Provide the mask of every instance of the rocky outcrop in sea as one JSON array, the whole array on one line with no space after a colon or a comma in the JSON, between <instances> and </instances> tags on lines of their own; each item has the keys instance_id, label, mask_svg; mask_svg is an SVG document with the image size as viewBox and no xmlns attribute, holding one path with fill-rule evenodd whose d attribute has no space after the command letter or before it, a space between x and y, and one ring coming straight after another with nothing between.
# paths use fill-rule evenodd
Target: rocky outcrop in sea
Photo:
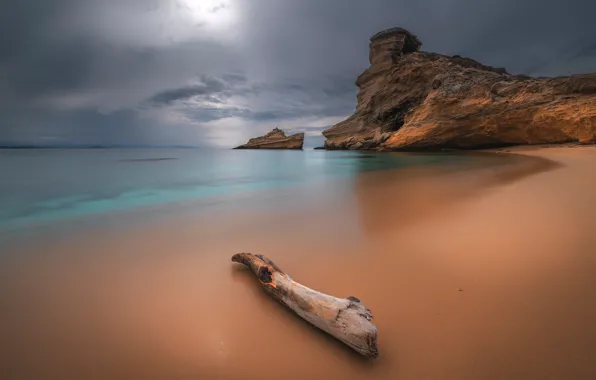
<instances>
[{"instance_id":1,"label":"rocky outcrop in sea","mask_svg":"<svg viewBox=\"0 0 596 380\"><path fill-rule=\"evenodd\" d=\"M304 140L304 133L300 133L288 136L279 128L275 128L271 131L263 136L250 139L247 143L234 149L294 149L299 150L303 148Z\"/></svg>"}]
</instances>

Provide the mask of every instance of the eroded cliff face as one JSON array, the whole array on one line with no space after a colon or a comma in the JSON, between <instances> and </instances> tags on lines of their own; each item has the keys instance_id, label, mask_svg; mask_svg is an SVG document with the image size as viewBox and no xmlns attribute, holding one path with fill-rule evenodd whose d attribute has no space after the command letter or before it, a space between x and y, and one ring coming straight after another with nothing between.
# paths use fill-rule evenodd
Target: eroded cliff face
<instances>
[{"instance_id":1,"label":"eroded cliff face","mask_svg":"<svg viewBox=\"0 0 596 380\"><path fill-rule=\"evenodd\" d=\"M470 149L516 145L578 142L579 143L596 143L596 73L554 78L533 78L508 74L505 69L487 66L470 59L418 51L421 45L417 38L403 28L393 28L371 37L370 50L370 67L358 77L356 84L360 88L356 111L351 117L323 132L326 138L325 149L416 150L452 148L457 149Z\"/></svg>"},{"instance_id":2,"label":"eroded cliff face","mask_svg":"<svg viewBox=\"0 0 596 380\"><path fill-rule=\"evenodd\" d=\"M286 136L284 132L278 128L274 128L272 131L263 136L250 139L247 144L242 145L234 149L302 149L304 141L304 133L300 133L289 136Z\"/></svg>"}]
</instances>

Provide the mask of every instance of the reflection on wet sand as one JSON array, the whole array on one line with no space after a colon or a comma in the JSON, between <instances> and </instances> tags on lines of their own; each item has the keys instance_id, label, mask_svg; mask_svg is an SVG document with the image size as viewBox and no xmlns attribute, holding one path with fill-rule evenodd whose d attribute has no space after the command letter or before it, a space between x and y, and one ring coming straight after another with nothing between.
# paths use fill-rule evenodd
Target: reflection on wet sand
<instances>
[{"instance_id":1,"label":"reflection on wet sand","mask_svg":"<svg viewBox=\"0 0 596 380\"><path fill-rule=\"evenodd\" d=\"M529 176L558 168L560 164L544 158L511 155L498 157L494 154L476 153L469 156L479 156L477 161L438 166L404 168L400 170L372 173L358 177L354 180L355 198L359 213L359 219L368 234L377 235L385 232L394 233L403 225L410 225L417 221L444 214L457 205L458 201L469 200L485 194L492 189L496 189ZM366 166L366 161L361 164ZM473 169L473 175L469 174Z\"/></svg>"},{"instance_id":2,"label":"reflection on wet sand","mask_svg":"<svg viewBox=\"0 0 596 380\"><path fill-rule=\"evenodd\" d=\"M302 207L273 214L251 213L165 223L159 227L103 232L40 248L26 256L4 260L0 269L0 356L0 379L401 379L592 379L596 370L596 276L595 239L596 175L593 169L596 156L579 154L572 158L547 152L543 154L564 165L556 169L540 158L472 171L420 171L367 174L355 182L354 196L328 206ZM379 333L379 359L367 360L313 328L270 299L247 270L230 262L232 254L243 251L267 254L298 282L339 297L357 296L372 310Z\"/></svg>"}]
</instances>

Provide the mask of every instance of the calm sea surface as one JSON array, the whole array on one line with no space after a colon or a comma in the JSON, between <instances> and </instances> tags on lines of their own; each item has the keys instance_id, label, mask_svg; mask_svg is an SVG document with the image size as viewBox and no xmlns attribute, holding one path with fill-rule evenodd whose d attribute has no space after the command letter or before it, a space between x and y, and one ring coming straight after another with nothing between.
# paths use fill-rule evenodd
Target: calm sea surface
<instances>
[{"instance_id":1,"label":"calm sea surface","mask_svg":"<svg viewBox=\"0 0 596 380\"><path fill-rule=\"evenodd\" d=\"M212 207L237 207L239 201L247 205L269 191L311 184L327 183L356 176L361 172L392 169L414 165L449 164L470 160L468 156L432 154L385 154L330 151L246 151L190 149L93 149L41 150L0 150L0 239L44 225L55 225L63 220L75 221L111 213L146 208L158 208L165 205L189 203L197 213Z\"/></svg>"}]
</instances>

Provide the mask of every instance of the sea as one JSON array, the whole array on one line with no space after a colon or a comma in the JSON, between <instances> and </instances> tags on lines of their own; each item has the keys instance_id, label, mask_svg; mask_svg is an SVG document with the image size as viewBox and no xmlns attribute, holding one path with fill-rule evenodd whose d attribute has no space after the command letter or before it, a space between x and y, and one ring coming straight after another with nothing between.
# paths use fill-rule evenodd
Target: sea
<instances>
[{"instance_id":1,"label":"sea","mask_svg":"<svg viewBox=\"0 0 596 380\"><path fill-rule=\"evenodd\" d=\"M416 166L461 164L479 158L458 154L404 154L312 150L294 151L196 149L8 149L0 150L0 242L28 233L29 238L49 229L56 231L67 222L69 227L91 220L99 221L115 212L127 216L144 209L143 218L153 218L182 209L197 214L248 207L275 208L281 204L292 205L290 194L297 194L316 196L323 186L336 185L330 193L350 192L349 180L363 173ZM283 194L291 190L287 197L267 197L266 194ZM329 197L329 187L324 190Z\"/></svg>"}]
</instances>

